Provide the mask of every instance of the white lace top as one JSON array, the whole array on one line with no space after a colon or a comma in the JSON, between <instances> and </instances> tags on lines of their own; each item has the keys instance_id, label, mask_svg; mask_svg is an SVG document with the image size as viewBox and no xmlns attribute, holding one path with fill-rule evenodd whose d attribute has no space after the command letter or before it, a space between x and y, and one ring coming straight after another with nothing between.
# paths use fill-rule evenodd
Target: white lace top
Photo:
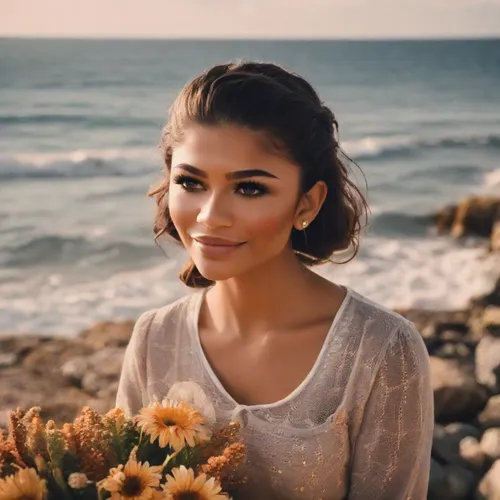
<instances>
[{"instance_id":1,"label":"white lace top","mask_svg":"<svg viewBox=\"0 0 500 500\"><path fill-rule=\"evenodd\" d=\"M205 292L197 291L163 308L146 312L138 319L126 353L116 404L131 415L152 401L164 398L175 383L191 381L199 385L212 403L217 422L240 421L248 452L245 471L249 480L242 493L242 498L256 500L342 500L424 500L427 496L433 426L433 396L430 383L428 354L420 335L413 324L348 288L347 295L331 326L318 358L306 379L287 397L270 405L239 405L223 387L205 357L198 334L198 315Z\"/></svg>"}]
</instances>

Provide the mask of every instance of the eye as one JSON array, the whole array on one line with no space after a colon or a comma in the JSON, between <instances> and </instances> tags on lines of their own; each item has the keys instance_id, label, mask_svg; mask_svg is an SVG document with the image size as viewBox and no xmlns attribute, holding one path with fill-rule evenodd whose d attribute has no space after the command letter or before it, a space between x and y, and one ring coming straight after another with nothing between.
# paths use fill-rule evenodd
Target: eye
<instances>
[{"instance_id":1,"label":"eye","mask_svg":"<svg viewBox=\"0 0 500 500\"><path fill-rule=\"evenodd\" d=\"M262 196L268 193L269 191L267 187L259 183L251 181L244 182L238 183L236 191L240 193L243 196L251 198Z\"/></svg>"},{"instance_id":2,"label":"eye","mask_svg":"<svg viewBox=\"0 0 500 500\"><path fill-rule=\"evenodd\" d=\"M179 175L174 178L174 183L182 186L183 189L188 192L195 192L199 191L204 188L201 182L196 178L184 175Z\"/></svg>"}]
</instances>

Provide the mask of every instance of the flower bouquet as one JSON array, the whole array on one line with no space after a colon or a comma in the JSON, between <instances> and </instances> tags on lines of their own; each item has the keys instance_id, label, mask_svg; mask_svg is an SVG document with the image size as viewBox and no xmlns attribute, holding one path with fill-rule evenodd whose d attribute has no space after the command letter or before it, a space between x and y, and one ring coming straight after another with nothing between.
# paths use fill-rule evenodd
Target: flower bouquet
<instances>
[{"instance_id":1,"label":"flower bouquet","mask_svg":"<svg viewBox=\"0 0 500 500\"><path fill-rule=\"evenodd\" d=\"M59 427L51 420L44 422L40 415L40 408L36 407L24 412L19 409L10 413L8 436L0 432L0 500L103 500L109 498L113 500L178 500L182 499L227 500L241 482L237 472L245 457L245 448L239 436L239 425L232 423L211 432L203 415L199 410L184 401L165 399L142 409L137 416L128 419L118 407L103 415L85 407L73 423L67 423Z\"/></svg>"}]
</instances>

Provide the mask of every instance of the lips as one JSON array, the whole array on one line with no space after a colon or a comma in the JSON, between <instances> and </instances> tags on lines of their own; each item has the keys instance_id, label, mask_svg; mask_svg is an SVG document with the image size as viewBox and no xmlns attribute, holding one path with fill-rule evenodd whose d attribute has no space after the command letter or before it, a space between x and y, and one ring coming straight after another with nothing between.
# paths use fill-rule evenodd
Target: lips
<instances>
[{"instance_id":1,"label":"lips","mask_svg":"<svg viewBox=\"0 0 500 500\"><path fill-rule=\"evenodd\" d=\"M198 248L200 252L205 258L219 260L227 257L238 249L247 242L238 242L236 241L218 237L212 237L201 235L199 236L192 236L194 246Z\"/></svg>"},{"instance_id":2,"label":"lips","mask_svg":"<svg viewBox=\"0 0 500 500\"><path fill-rule=\"evenodd\" d=\"M231 240L223 238L218 237L200 236L196 236L192 238L199 243L206 246L221 247L235 247L244 243L242 242L238 242Z\"/></svg>"}]
</instances>

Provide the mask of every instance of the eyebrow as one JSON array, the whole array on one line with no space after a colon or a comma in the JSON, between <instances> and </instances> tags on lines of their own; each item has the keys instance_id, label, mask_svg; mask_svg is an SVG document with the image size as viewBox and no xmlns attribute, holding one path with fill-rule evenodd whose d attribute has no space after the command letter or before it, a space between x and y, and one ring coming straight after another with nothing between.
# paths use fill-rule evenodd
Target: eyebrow
<instances>
[{"instance_id":1,"label":"eyebrow","mask_svg":"<svg viewBox=\"0 0 500 500\"><path fill-rule=\"evenodd\" d=\"M278 179L278 177L271 173L267 171L259 169L249 169L247 170L241 170L233 172L226 174L226 178L229 180L238 180L245 179L253 177L265 177ZM209 178L206 172L191 165L184 163L182 163L175 166L174 168L179 168L197 176L204 178Z\"/></svg>"}]
</instances>

